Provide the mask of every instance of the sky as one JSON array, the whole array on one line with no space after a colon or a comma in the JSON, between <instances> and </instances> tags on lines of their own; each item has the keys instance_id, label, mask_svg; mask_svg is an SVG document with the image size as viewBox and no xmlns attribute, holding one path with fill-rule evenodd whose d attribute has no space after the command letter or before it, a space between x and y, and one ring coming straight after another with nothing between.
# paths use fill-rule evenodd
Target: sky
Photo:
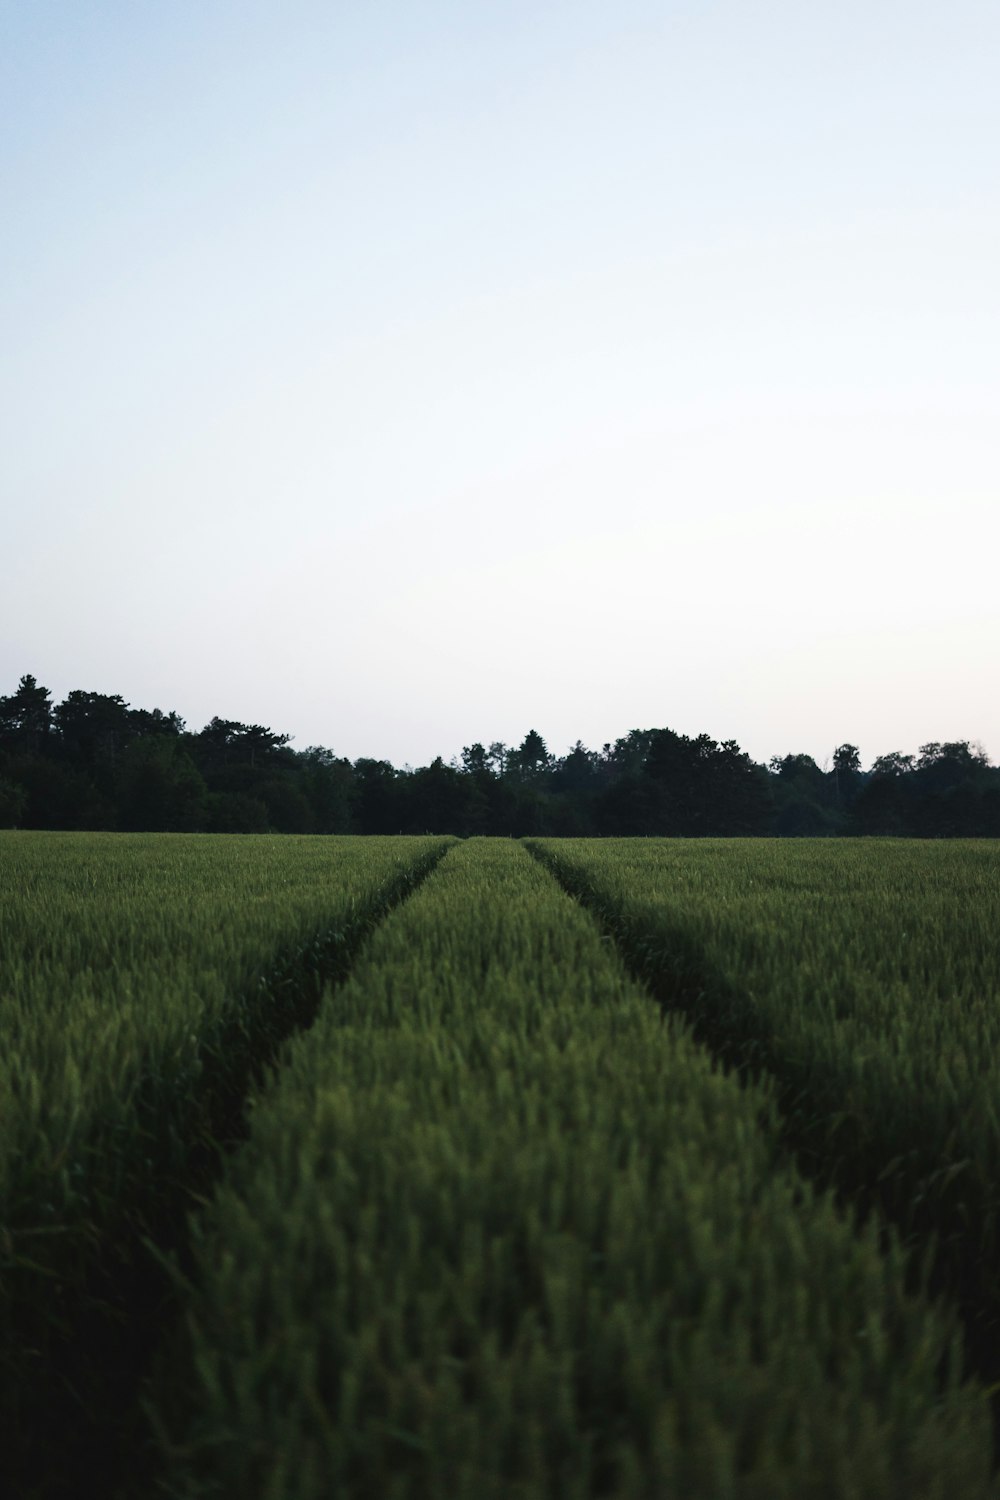
<instances>
[{"instance_id":1,"label":"sky","mask_svg":"<svg viewBox=\"0 0 1000 1500\"><path fill-rule=\"evenodd\" d=\"M292 733L293 743L417 765L476 741L517 743L534 726L557 754L652 726L736 741L756 759L858 744L863 762L933 740L971 739L1000 761L1000 9L993 0L852 0L808 5L799 0L545 0L135 3L0 0L0 694L31 672L59 698L75 687L179 712L195 730L215 714Z\"/></svg>"}]
</instances>

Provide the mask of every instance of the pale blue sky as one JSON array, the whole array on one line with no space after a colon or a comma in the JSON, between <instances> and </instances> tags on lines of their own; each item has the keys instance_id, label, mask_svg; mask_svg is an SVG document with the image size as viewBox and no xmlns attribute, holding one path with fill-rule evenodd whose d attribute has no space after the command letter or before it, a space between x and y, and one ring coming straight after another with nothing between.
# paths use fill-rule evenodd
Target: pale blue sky
<instances>
[{"instance_id":1,"label":"pale blue sky","mask_svg":"<svg viewBox=\"0 0 1000 1500\"><path fill-rule=\"evenodd\" d=\"M856 741L865 760L932 739L977 738L1000 760L998 549L1000 542L1000 7L993 3L503 3L19 3L0 3L0 395L3 415L0 693L29 670L61 697L75 686L181 712L196 729L213 714L261 722L344 753L420 763L475 740L518 740L534 725L556 751L654 725L736 739L757 758Z\"/></svg>"}]
</instances>

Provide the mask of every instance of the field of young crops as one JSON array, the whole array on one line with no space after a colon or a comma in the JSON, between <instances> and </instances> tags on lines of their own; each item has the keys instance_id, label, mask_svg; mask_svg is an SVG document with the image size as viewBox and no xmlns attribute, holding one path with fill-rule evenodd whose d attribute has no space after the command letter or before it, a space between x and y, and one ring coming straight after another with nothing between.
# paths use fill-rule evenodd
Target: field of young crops
<instances>
[{"instance_id":1,"label":"field of young crops","mask_svg":"<svg viewBox=\"0 0 1000 1500\"><path fill-rule=\"evenodd\" d=\"M563 841L539 843L538 854L613 937L631 969L671 1008L688 1016L701 1039L731 1062L764 1072L776 1085L788 1136L801 1155L856 1202L877 1203L909 1239L934 1246L937 1275L963 1303L974 1334L986 1346L1000 1346L1000 848L995 841L906 842L794 841Z\"/></svg>"},{"instance_id":2,"label":"field of young crops","mask_svg":"<svg viewBox=\"0 0 1000 1500\"><path fill-rule=\"evenodd\" d=\"M1000 847L994 843L492 840L52 835L0 834L0 1397L15 1495L80 1494L82 1465L93 1464L105 1493L311 1500L320 1496L745 1500L992 1495L991 1351L1000 1340L998 1055Z\"/></svg>"},{"instance_id":3,"label":"field of young crops","mask_svg":"<svg viewBox=\"0 0 1000 1500\"><path fill-rule=\"evenodd\" d=\"M22 1440L2 1445L5 1458L24 1452L29 1474L35 1450L53 1460L52 1429L92 1408L113 1407L123 1369L134 1356L136 1306L118 1306L121 1286L135 1279L134 1300L150 1295L149 1277L142 1274L144 1237L170 1241L226 1140L242 1132L246 1092L254 1073L293 1028L311 1019L324 975L338 976L367 931L448 846L443 839L318 839L3 833L0 837L0 1406L0 1428Z\"/></svg>"}]
</instances>

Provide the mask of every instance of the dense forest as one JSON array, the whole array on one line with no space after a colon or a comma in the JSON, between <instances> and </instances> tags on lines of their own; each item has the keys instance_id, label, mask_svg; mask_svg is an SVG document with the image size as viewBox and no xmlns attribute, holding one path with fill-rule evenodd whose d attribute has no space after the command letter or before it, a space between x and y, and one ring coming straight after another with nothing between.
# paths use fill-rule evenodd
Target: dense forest
<instances>
[{"instance_id":1,"label":"dense forest","mask_svg":"<svg viewBox=\"0 0 1000 1500\"><path fill-rule=\"evenodd\" d=\"M806 754L776 755L766 767L753 762L734 741L685 736L666 728L637 730L595 751L578 742L563 756L554 755L534 729L515 748L498 742L466 746L459 758L412 769L365 757L352 762L319 745L294 751L288 734L217 717L194 733L177 713L133 708L120 696L74 690L58 705L34 677L25 674L12 694L0 697L0 827L97 830L334 833L431 833L526 835L887 835L1000 837L1000 771L969 741L924 744L915 755L891 751L863 771L856 746L845 742L834 750L827 770Z\"/></svg>"}]
</instances>

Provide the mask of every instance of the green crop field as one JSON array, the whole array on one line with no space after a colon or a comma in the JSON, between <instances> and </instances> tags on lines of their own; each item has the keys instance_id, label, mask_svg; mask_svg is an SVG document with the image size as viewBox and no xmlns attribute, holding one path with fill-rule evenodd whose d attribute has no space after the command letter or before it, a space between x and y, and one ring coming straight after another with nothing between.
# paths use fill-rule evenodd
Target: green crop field
<instances>
[{"instance_id":1,"label":"green crop field","mask_svg":"<svg viewBox=\"0 0 1000 1500\"><path fill-rule=\"evenodd\" d=\"M992 1384L998 1379L998 913L1000 846L994 843L701 840L540 840L78 835L0 834L0 1396L10 1493L29 1498L83 1493L308 1500L318 1496L753 1500L994 1495Z\"/></svg>"},{"instance_id":2,"label":"green crop field","mask_svg":"<svg viewBox=\"0 0 1000 1500\"><path fill-rule=\"evenodd\" d=\"M170 1238L217 1154L216 1141L240 1133L245 1093L254 1071L295 1025L312 1017L316 975L335 973L371 926L445 850L448 840L262 838L4 833L0 843L0 1417L28 1462L51 1441L52 1423L101 1403L97 1393L106 1382L114 1394L118 1371L106 1368L105 1350L135 1309L118 1307L118 1288L132 1278L146 1238Z\"/></svg>"},{"instance_id":3,"label":"green crop field","mask_svg":"<svg viewBox=\"0 0 1000 1500\"><path fill-rule=\"evenodd\" d=\"M586 841L539 842L536 851L613 937L633 971L669 1006L684 1013L713 1050L776 1081L789 1138L831 1181L860 1202L875 1203L911 1238L933 1246L939 1274L963 1301L976 1336L987 1346L1000 1342L1000 848L994 841L890 842Z\"/></svg>"}]
</instances>

